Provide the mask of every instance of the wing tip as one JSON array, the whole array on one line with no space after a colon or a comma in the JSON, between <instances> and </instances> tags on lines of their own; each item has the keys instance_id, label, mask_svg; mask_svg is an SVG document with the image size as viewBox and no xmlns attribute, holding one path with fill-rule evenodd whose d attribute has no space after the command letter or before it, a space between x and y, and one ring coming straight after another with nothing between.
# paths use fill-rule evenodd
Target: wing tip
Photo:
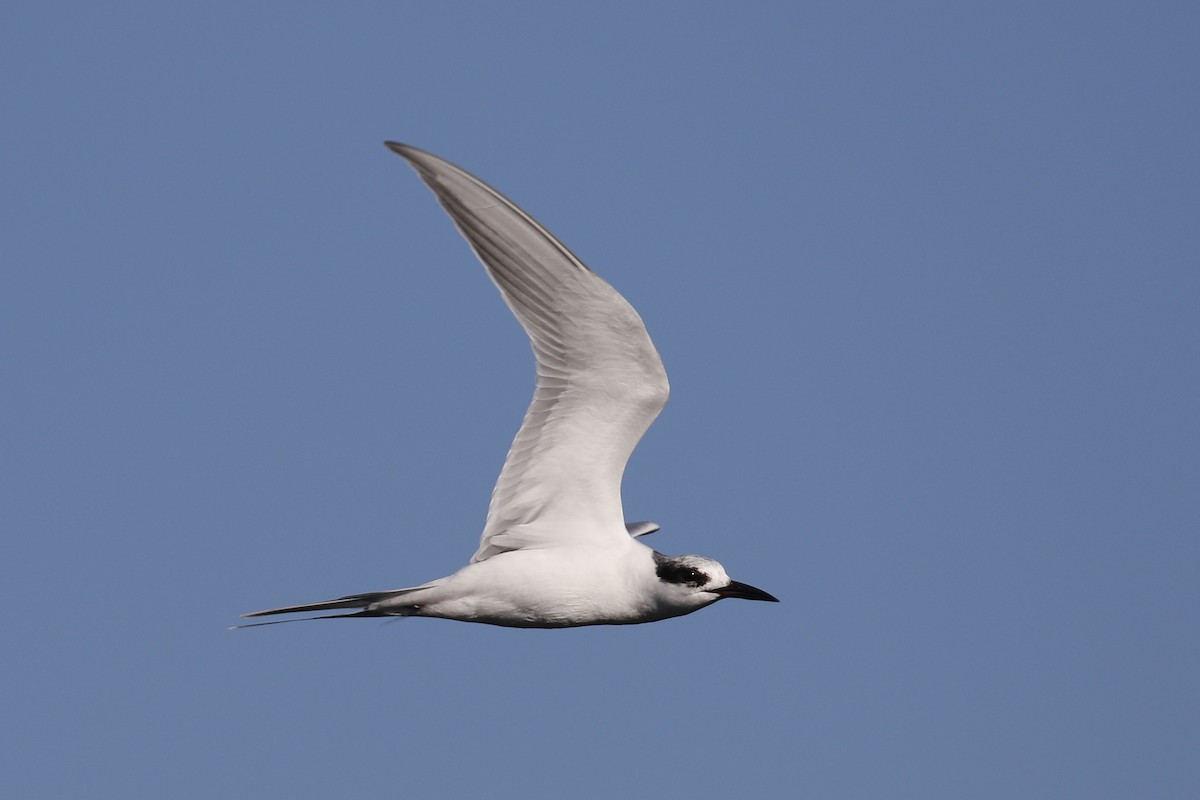
<instances>
[{"instance_id":1,"label":"wing tip","mask_svg":"<svg viewBox=\"0 0 1200 800\"><path fill-rule=\"evenodd\" d=\"M439 162L444 160L433 154L414 146L396 141L392 140L385 140L384 145L393 152L403 158L411 164L415 166L419 166L430 160Z\"/></svg>"},{"instance_id":2,"label":"wing tip","mask_svg":"<svg viewBox=\"0 0 1200 800\"><path fill-rule=\"evenodd\" d=\"M412 146L393 140L385 140L384 145L397 154L407 157L406 155L407 151L413 150Z\"/></svg>"}]
</instances>

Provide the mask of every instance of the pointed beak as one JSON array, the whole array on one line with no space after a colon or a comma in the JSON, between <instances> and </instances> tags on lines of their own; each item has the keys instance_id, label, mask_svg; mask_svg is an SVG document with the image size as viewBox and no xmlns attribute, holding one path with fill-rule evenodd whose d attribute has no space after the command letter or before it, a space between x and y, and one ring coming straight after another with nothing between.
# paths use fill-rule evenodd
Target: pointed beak
<instances>
[{"instance_id":1,"label":"pointed beak","mask_svg":"<svg viewBox=\"0 0 1200 800\"><path fill-rule=\"evenodd\" d=\"M750 585L732 580L727 586L712 591L721 598L735 598L774 602L780 602L777 598L766 592Z\"/></svg>"}]
</instances>

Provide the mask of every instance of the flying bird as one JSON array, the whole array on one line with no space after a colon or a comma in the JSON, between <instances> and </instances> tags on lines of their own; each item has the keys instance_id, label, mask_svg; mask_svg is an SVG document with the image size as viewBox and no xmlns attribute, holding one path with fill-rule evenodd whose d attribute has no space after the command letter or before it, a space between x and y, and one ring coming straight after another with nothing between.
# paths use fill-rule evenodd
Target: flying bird
<instances>
[{"instance_id":1,"label":"flying bird","mask_svg":"<svg viewBox=\"0 0 1200 800\"><path fill-rule=\"evenodd\" d=\"M337 611L303 619L424 616L513 627L543 628L644 623L692 613L725 597L779 602L765 591L731 579L718 561L698 555L665 556L639 541L660 528L653 522L625 523L620 492L623 472L633 449L666 403L670 389L662 362L639 316L632 306L534 219L490 186L453 164L414 147L389 141L387 147L408 161L433 192L473 250L530 339L536 363L536 386L533 398L494 487L479 547L467 565L448 576L413 587L351 595L336 599L253 612L243 617ZM243 625L266 625L293 619Z\"/></svg>"}]
</instances>

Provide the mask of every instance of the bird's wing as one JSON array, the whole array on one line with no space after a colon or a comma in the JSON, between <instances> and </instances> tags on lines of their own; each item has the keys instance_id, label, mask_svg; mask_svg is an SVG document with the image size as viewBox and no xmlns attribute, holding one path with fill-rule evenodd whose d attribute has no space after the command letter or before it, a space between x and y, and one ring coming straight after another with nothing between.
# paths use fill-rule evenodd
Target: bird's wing
<instances>
[{"instance_id":1,"label":"bird's wing","mask_svg":"<svg viewBox=\"0 0 1200 800\"><path fill-rule=\"evenodd\" d=\"M629 536L636 538L650 534L658 531L661 527L658 523L647 521L641 521L637 522L626 522L626 528Z\"/></svg>"},{"instance_id":2,"label":"bird's wing","mask_svg":"<svg viewBox=\"0 0 1200 800\"><path fill-rule=\"evenodd\" d=\"M667 401L669 386L661 360L640 318L630 304L530 216L485 183L448 162L413 147L389 142L388 147L409 161L431 189L469 243L531 340L536 362L535 394L493 491L481 544L472 562L514 549L627 543L620 493L621 478L630 453Z\"/></svg>"}]
</instances>

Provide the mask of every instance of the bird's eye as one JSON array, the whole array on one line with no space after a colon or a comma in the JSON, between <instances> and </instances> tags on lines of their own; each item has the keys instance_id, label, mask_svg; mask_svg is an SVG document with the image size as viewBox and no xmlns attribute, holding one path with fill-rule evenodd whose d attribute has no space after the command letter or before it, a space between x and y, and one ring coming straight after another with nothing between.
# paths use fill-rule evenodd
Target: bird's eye
<instances>
[{"instance_id":1,"label":"bird's eye","mask_svg":"<svg viewBox=\"0 0 1200 800\"><path fill-rule=\"evenodd\" d=\"M655 553L656 569L656 575L665 582L690 586L698 588L708 583L709 577L705 572L681 562L677 559L672 559Z\"/></svg>"}]
</instances>

